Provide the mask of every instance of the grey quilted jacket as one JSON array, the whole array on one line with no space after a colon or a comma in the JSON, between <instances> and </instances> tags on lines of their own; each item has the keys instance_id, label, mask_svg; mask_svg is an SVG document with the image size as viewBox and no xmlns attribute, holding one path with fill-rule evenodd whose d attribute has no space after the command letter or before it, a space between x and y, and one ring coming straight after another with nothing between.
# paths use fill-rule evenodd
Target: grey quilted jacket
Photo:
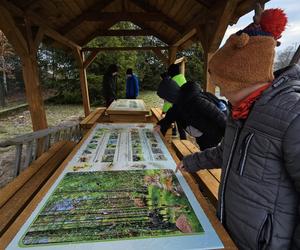
<instances>
[{"instance_id":1,"label":"grey quilted jacket","mask_svg":"<svg viewBox=\"0 0 300 250\"><path fill-rule=\"evenodd\" d=\"M224 138L219 146L185 157L182 162L189 172L193 172L206 168L222 167L221 183L219 191L219 197L218 216L221 221L235 242L239 249L270 249L274 250L293 249L300 249L300 67L296 65L282 73L254 104L246 121L236 121L229 117Z\"/></svg>"}]
</instances>

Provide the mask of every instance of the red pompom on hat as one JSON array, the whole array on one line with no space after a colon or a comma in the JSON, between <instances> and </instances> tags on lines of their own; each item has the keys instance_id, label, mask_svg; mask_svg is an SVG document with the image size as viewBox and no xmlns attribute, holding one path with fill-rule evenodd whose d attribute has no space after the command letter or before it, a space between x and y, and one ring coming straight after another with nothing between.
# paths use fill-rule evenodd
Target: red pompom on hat
<instances>
[{"instance_id":1,"label":"red pompom on hat","mask_svg":"<svg viewBox=\"0 0 300 250\"><path fill-rule=\"evenodd\" d=\"M287 17L283 10L278 8L274 9L268 9L262 12L259 24L261 25L262 30L266 32L271 33L273 37L277 40L281 37L281 33L285 30L285 27L287 23Z\"/></svg>"}]
</instances>

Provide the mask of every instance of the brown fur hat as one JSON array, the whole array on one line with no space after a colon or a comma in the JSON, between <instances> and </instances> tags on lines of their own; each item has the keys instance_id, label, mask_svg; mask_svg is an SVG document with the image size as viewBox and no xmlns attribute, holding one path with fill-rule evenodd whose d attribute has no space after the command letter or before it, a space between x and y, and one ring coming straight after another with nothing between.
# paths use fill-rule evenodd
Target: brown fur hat
<instances>
[{"instance_id":1,"label":"brown fur hat","mask_svg":"<svg viewBox=\"0 0 300 250\"><path fill-rule=\"evenodd\" d=\"M265 26L270 27L269 23L263 25L261 24L252 24L235 34L230 36L223 47L218 50L213 56L209 63L209 70L212 81L218 86L226 88L227 91L237 91L255 84L271 82L274 78L273 73L273 67L275 52L275 47L277 43L276 39L278 38L278 26L280 33L283 31L287 21L286 17L282 10L278 9L271 9L263 12L262 15L261 20L266 20L265 16L269 17L271 13L275 18L269 18L267 21L271 23L273 28L275 22L276 32L270 29L266 30L262 30ZM284 18L284 22L280 18L279 20L284 24L283 27L277 25L278 19L278 13Z\"/></svg>"}]
</instances>

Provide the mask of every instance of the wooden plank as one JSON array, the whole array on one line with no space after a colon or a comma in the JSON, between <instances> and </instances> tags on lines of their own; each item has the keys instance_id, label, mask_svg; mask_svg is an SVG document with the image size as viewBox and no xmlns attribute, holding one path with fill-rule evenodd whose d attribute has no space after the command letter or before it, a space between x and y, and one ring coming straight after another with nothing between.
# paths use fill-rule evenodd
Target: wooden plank
<instances>
[{"instance_id":1,"label":"wooden plank","mask_svg":"<svg viewBox=\"0 0 300 250\"><path fill-rule=\"evenodd\" d=\"M25 160L22 168L23 170L27 168L29 165L32 159L33 143L34 142L29 142L31 143L27 143L27 144L26 148L27 147L26 151Z\"/></svg>"},{"instance_id":2,"label":"wooden plank","mask_svg":"<svg viewBox=\"0 0 300 250\"><path fill-rule=\"evenodd\" d=\"M88 128L86 126L89 122L89 120L93 117L95 113L94 112L96 111L91 112L88 116L87 116L80 122L80 126L83 128Z\"/></svg>"},{"instance_id":3,"label":"wooden plank","mask_svg":"<svg viewBox=\"0 0 300 250\"><path fill-rule=\"evenodd\" d=\"M83 63L84 70L85 68L86 70L88 66L93 62L97 55L98 55L99 51L92 51L90 55L88 57Z\"/></svg>"},{"instance_id":4,"label":"wooden plank","mask_svg":"<svg viewBox=\"0 0 300 250\"><path fill-rule=\"evenodd\" d=\"M197 35L197 29L195 28L191 29L190 31L186 32L174 43L173 44L172 46L180 46L195 35L196 33Z\"/></svg>"},{"instance_id":5,"label":"wooden plank","mask_svg":"<svg viewBox=\"0 0 300 250\"><path fill-rule=\"evenodd\" d=\"M25 222L43 198L65 168L69 162L71 160L88 137L92 131L92 129L87 133L86 133L80 143L76 145L76 146L69 155L43 186L37 194L33 197L31 201L24 209L12 224L4 233L1 237L0 240L0 246L4 248L7 247L7 246L17 233L21 227Z\"/></svg>"},{"instance_id":6,"label":"wooden plank","mask_svg":"<svg viewBox=\"0 0 300 250\"><path fill-rule=\"evenodd\" d=\"M168 65L168 59L162 52L158 47L157 49L153 49L153 51L162 62L166 65Z\"/></svg>"},{"instance_id":7,"label":"wooden plank","mask_svg":"<svg viewBox=\"0 0 300 250\"><path fill-rule=\"evenodd\" d=\"M157 121L160 121L162 118L162 110L159 108L151 108L152 115L156 118Z\"/></svg>"},{"instance_id":8,"label":"wooden plank","mask_svg":"<svg viewBox=\"0 0 300 250\"><path fill-rule=\"evenodd\" d=\"M209 70L208 68L209 62L213 55L213 53L204 52L204 76L205 90L208 92L215 94L215 92L216 86L212 83L210 79L210 75L208 71Z\"/></svg>"},{"instance_id":9,"label":"wooden plank","mask_svg":"<svg viewBox=\"0 0 300 250\"><path fill-rule=\"evenodd\" d=\"M48 128L47 122L43 99L42 98L42 94L41 87L39 79L38 68L36 57L36 55L31 55L33 56L28 56L21 58L22 62L23 70L23 77L25 85L26 93L26 98L29 105L29 109L30 111L33 129L35 131Z\"/></svg>"},{"instance_id":10,"label":"wooden plank","mask_svg":"<svg viewBox=\"0 0 300 250\"><path fill-rule=\"evenodd\" d=\"M237 249L237 248L227 232L220 222L216 216L215 209L209 204L200 191L197 184L194 180L191 174L188 173L184 171L182 172L181 172L193 192L195 196L209 220L211 224L217 233L221 240L224 246L224 249ZM168 150L172 156L177 165L180 161L171 145L166 142L166 141L161 134L161 137L165 144Z\"/></svg>"},{"instance_id":11,"label":"wooden plank","mask_svg":"<svg viewBox=\"0 0 300 250\"><path fill-rule=\"evenodd\" d=\"M95 11L99 13L99 12L113 2L114 1L108 0L103 0L100 2L98 1L83 12L67 23L62 27L59 30L60 33L66 35L78 26L85 21L86 17L95 12Z\"/></svg>"},{"instance_id":12,"label":"wooden plank","mask_svg":"<svg viewBox=\"0 0 300 250\"><path fill-rule=\"evenodd\" d=\"M109 114L109 118L110 122L114 122L114 123L118 122L123 123L129 122L127 123L137 123L141 122L142 123L147 122L146 116L144 115L132 115L126 114L122 115L118 114Z\"/></svg>"},{"instance_id":13,"label":"wooden plank","mask_svg":"<svg viewBox=\"0 0 300 250\"><path fill-rule=\"evenodd\" d=\"M40 168L22 187L22 188L17 191L0 209L0 235L2 235L27 205L43 185L55 171L60 164L66 157L70 152L74 146L75 142L63 142L64 146L60 149L59 154L51 155L51 157L44 166Z\"/></svg>"},{"instance_id":14,"label":"wooden plank","mask_svg":"<svg viewBox=\"0 0 300 250\"><path fill-rule=\"evenodd\" d=\"M146 30L148 29L143 30L141 29L137 30L133 30L127 29L129 30L124 29L120 30L106 30L100 29L102 30L98 30L98 36L151 36L156 35L150 30Z\"/></svg>"},{"instance_id":15,"label":"wooden plank","mask_svg":"<svg viewBox=\"0 0 300 250\"><path fill-rule=\"evenodd\" d=\"M0 28L8 39L10 43L11 43L18 54L18 55L23 56L29 53L29 50L28 45L23 35L19 29L18 29L12 16L9 10L2 5L0 3L0 14L1 12L0 19Z\"/></svg>"},{"instance_id":16,"label":"wooden plank","mask_svg":"<svg viewBox=\"0 0 300 250\"><path fill-rule=\"evenodd\" d=\"M209 169L208 171L215 177L218 182L221 182L221 171L223 171L219 168L220 169Z\"/></svg>"},{"instance_id":17,"label":"wooden plank","mask_svg":"<svg viewBox=\"0 0 300 250\"><path fill-rule=\"evenodd\" d=\"M214 18L215 22L216 23L211 26L207 26L208 29L206 33L206 36L208 36L208 46L206 52L213 52L217 50L223 38L229 23L236 9L237 5L239 1L237 0L228 0L226 1L221 1L216 4L215 7L216 10L215 13L212 13L211 18Z\"/></svg>"},{"instance_id":18,"label":"wooden plank","mask_svg":"<svg viewBox=\"0 0 300 250\"><path fill-rule=\"evenodd\" d=\"M216 207L218 202L218 198L219 182L214 176L213 174L206 169L198 171L196 174L193 174L197 181L204 190L205 192L209 197L214 206ZM199 151L199 149L194 145L190 142L186 140L172 140L173 148L180 159L184 158L183 157Z\"/></svg>"},{"instance_id":19,"label":"wooden plank","mask_svg":"<svg viewBox=\"0 0 300 250\"><path fill-rule=\"evenodd\" d=\"M10 10L11 13L16 13L24 18L28 18L31 22L40 27L42 27L47 35L48 36L61 43L71 48L79 48L80 50L80 46L61 34L51 27L50 26L48 22L43 18L36 14L34 11L28 10L25 12L12 3L6 0L2 0L1 2L6 8ZM7 22L6 20L5 23Z\"/></svg>"},{"instance_id":20,"label":"wooden plank","mask_svg":"<svg viewBox=\"0 0 300 250\"><path fill-rule=\"evenodd\" d=\"M219 186L220 184L216 179L208 170L204 169L197 172L196 174L199 178L200 179L196 178L197 181L201 187L205 192L214 206L215 207L217 207L218 202L218 198Z\"/></svg>"},{"instance_id":21,"label":"wooden plank","mask_svg":"<svg viewBox=\"0 0 300 250\"><path fill-rule=\"evenodd\" d=\"M132 21L153 22L164 22L168 20L166 17L159 12L149 12L145 13L139 12L101 12L100 16L98 12L94 12L84 18L87 21L91 21L96 22L94 21L109 22Z\"/></svg>"},{"instance_id":22,"label":"wooden plank","mask_svg":"<svg viewBox=\"0 0 300 250\"><path fill-rule=\"evenodd\" d=\"M21 144L17 145L16 146L16 152L15 157L16 161L15 166L14 177L18 176L20 172L20 168L22 159L22 149L23 145Z\"/></svg>"},{"instance_id":23,"label":"wooden plank","mask_svg":"<svg viewBox=\"0 0 300 250\"><path fill-rule=\"evenodd\" d=\"M102 108L98 108L95 113L93 117L92 117L88 123L90 127L88 128L90 128L98 121L100 117L106 110L106 108L104 107L100 107Z\"/></svg>"},{"instance_id":24,"label":"wooden plank","mask_svg":"<svg viewBox=\"0 0 300 250\"><path fill-rule=\"evenodd\" d=\"M155 47L148 46L144 47L104 47L92 48L88 47L82 48L82 51L99 51L97 52L104 51L137 51L152 50L157 49L162 50L166 50L170 47L163 46L159 47Z\"/></svg>"},{"instance_id":25,"label":"wooden plank","mask_svg":"<svg viewBox=\"0 0 300 250\"><path fill-rule=\"evenodd\" d=\"M90 113L90 106L89 93L87 79L86 69L85 69L83 64L84 60L84 56L83 52L77 51L79 52L74 54L77 56L77 60L79 65L80 83L82 98L85 116L88 116Z\"/></svg>"},{"instance_id":26,"label":"wooden plank","mask_svg":"<svg viewBox=\"0 0 300 250\"><path fill-rule=\"evenodd\" d=\"M174 63L176 59L176 55L178 48L178 47L173 46L169 48L169 59L168 57L169 61L169 65L173 64Z\"/></svg>"},{"instance_id":27,"label":"wooden plank","mask_svg":"<svg viewBox=\"0 0 300 250\"><path fill-rule=\"evenodd\" d=\"M0 203L0 208L12 197L14 193L22 187L43 165L47 162L51 155L49 152L45 152L27 168L22 172L22 175L17 176L14 180L1 189L0 190L0 198L1 196ZM60 150L63 145L63 143L55 143L51 148L51 153L55 154L56 153Z\"/></svg>"},{"instance_id":28,"label":"wooden plank","mask_svg":"<svg viewBox=\"0 0 300 250\"><path fill-rule=\"evenodd\" d=\"M152 12L160 13L161 15L164 19L164 23L174 30L179 33L183 33L185 29L184 28L181 24L177 22L161 11L153 5L151 5L148 1L144 0L129 0L137 6L141 8L142 10L146 11L145 16L147 16L147 13Z\"/></svg>"}]
</instances>

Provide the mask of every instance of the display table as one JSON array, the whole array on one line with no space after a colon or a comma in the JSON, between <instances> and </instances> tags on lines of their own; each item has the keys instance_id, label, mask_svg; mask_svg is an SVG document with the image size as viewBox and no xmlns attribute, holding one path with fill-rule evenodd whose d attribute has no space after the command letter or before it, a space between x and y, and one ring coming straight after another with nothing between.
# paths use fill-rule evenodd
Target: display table
<instances>
[{"instance_id":1,"label":"display table","mask_svg":"<svg viewBox=\"0 0 300 250\"><path fill-rule=\"evenodd\" d=\"M58 169L0 239L0 245L12 249L30 249L34 247L46 249L173 249L235 249L234 245L226 232L210 209L211 209L188 173L174 173L177 159L174 153L165 143L161 135L153 131L153 124L96 124L85 136L70 155Z\"/></svg>"},{"instance_id":2,"label":"display table","mask_svg":"<svg viewBox=\"0 0 300 250\"><path fill-rule=\"evenodd\" d=\"M112 122L145 122L147 121L147 117L149 117L150 111L146 109L144 101L141 99L119 99L112 102L112 104L107 108L106 112L109 117L109 121Z\"/></svg>"}]
</instances>

